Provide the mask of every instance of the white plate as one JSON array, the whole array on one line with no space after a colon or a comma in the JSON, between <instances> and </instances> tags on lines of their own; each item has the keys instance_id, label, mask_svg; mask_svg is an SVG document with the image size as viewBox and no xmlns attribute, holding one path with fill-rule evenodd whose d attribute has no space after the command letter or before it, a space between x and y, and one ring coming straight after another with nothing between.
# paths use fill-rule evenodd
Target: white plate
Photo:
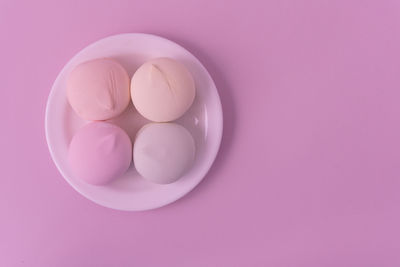
<instances>
[{"instance_id":1,"label":"white plate","mask_svg":"<svg viewBox=\"0 0 400 267\"><path fill-rule=\"evenodd\" d=\"M171 41L154 35L133 33L111 36L100 40L83 49L68 62L58 76L52 88L47 104L45 124L47 141L52 158L62 175L71 186L84 196L100 205L114 209L134 211L154 209L170 203L182 197L194 188L204 177L215 159L220 145L223 125L221 103L214 83L210 75L200 62L190 53L182 47ZM66 78L71 70L78 64L85 61L102 57L109 57L117 60L125 67L131 77L140 65L149 59L159 57L170 57L180 61L187 67L192 74L196 85L196 97L193 105L187 113L176 122L184 126L190 131L196 142L196 157L192 168L177 182L167 185L160 185L149 182L139 176L132 164L128 172L111 183L105 186L95 186L87 184L72 176L67 161L68 146L75 132L86 123L75 114L66 99ZM130 103L129 108L120 116L110 121L126 130L133 141L135 134L140 127L148 122L138 114Z\"/></svg>"}]
</instances>

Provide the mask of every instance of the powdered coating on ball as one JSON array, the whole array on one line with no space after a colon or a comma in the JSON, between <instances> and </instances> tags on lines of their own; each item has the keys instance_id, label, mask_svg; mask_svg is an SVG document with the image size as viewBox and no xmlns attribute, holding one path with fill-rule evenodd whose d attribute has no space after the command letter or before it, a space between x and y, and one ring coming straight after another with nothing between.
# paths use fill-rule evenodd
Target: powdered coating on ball
<instances>
[{"instance_id":1,"label":"powdered coating on ball","mask_svg":"<svg viewBox=\"0 0 400 267\"><path fill-rule=\"evenodd\" d=\"M195 156L195 144L191 135L183 126L173 123L150 123L142 128L137 134L134 145L133 154L134 164L139 174L144 178L155 183L162 184L166 184L174 182L181 178L184 174L191 166Z\"/></svg>"}]
</instances>

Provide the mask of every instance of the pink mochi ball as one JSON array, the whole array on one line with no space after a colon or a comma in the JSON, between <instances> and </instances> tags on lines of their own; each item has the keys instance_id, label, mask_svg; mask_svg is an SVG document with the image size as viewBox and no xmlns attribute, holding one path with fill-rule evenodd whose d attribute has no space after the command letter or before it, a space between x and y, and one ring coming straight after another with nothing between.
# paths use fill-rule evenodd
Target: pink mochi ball
<instances>
[{"instance_id":1,"label":"pink mochi ball","mask_svg":"<svg viewBox=\"0 0 400 267\"><path fill-rule=\"evenodd\" d=\"M132 156L132 144L128 135L120 128L112 124L104 122L92 122L79 129L73 138L70 144L68 158L71 169L76 178L80 179L90 184L97 185L102 185L110 182L125 173L131 164Z\"/></svg>"},{"instance_id":2,"label":"pink mochi ball","mask_svg":"<svg viewBox=\"0 0 400 267\"><path fill-rule=\"evenodd\" d=\"M71 106L80 117L86 120L104 120L112 118L122 113L127 107L130 101L130 79L125 69L116 61L111 59L103 58L89 61L80 64L72 70L67 81L67 97Z\"/></svg>"}]
</instances>

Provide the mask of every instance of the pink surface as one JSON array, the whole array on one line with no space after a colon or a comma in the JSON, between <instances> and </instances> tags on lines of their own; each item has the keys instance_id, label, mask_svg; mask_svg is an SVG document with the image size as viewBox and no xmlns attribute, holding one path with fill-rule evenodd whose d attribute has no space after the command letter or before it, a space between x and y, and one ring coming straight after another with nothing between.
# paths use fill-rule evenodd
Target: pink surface
<instances>
[{"instance_id":1,"label":"pink surface","mask_svg":"<svg viewBox=\"0 0 400 267\"><path fill-rule=\"evenodd\" d=\"M0 65L2 130L0 155L2 175L0 181L0 266L308 266L400 266L400 230L400 163L399 119L400 75L400 1L345 0L331 1L309 0L238 1L228 3L224 1L114 1L13 1L0 1L0 25L1 61ZM120 212L101 207L87 200L68 185L58 172L49 155L44 135L44 114L47 97L56 76L68 59L88 44L103 37L122 32L149 32L164 36L183 45L202 61L215 80L224 108L224 135L220 154L206 179L190 194L169 206L148 212Z\"/></svg>"}]
</instances>

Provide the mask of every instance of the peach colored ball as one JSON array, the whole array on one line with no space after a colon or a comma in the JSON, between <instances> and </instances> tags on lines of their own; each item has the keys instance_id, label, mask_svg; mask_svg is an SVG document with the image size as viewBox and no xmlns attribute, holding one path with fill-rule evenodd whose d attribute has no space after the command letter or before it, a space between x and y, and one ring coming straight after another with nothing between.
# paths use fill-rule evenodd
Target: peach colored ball
<instances>
[{"instance_id":1,"label":"peach colored ball","mask_svg":"<svg viewBox=\"0 0 400 267\"><path fill-rule=\"evenodd\" d=\"M156 58L144 63L134 74L131 81L131 95L133 103L140 114L151 121L160 122L166 122L174 120L180 117L189 109L193 102L195 97L195 84L191 74L182 63L170 58Z\"/></svg>"},{"instance_id":2,"label":"peach colored ball","mask_svg":"<svg viewBox=\"0 0 400 267\"><path fill-rule=\"evenodd\" d=\"M126 70L116 61L111 59L103 58L89 61L82 63L73 69L68 78L67 83L67 96L70 104L77 114L82 118L86 120L104 120L109 119L118 115L124 111L128 105L130 100L130 80Z\"/></svg>"}]
</instances>

